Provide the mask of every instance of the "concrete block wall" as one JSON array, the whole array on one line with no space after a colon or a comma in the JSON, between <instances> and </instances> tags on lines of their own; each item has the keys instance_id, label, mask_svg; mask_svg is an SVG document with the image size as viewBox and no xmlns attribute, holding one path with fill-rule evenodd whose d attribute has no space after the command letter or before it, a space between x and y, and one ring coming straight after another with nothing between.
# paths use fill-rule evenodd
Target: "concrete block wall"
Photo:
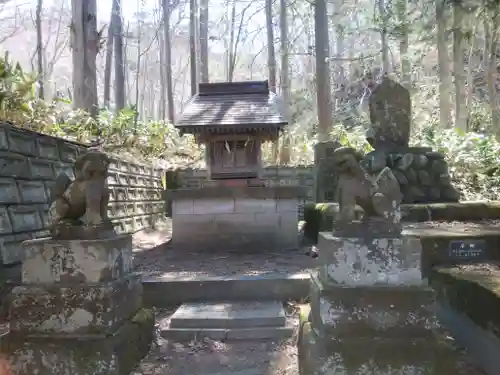
<instances>
[{"instance_id":1,"label":"concrete block wall","mask_svg":"<svg viewBox=\"0 0 500 375\"><path fill-rule=\"evenodd\" d=\"M303 205L306 203L314 202L315 190L315 166L309 166L287 167L274 166L270 166L263 169L262 177L266 186L274 187L277 186L299 186L306 187L306 197L303 201L299 202L299 219L303 219ZM214 183L207 179L208 175L206 169L191 169L179 169L177 172L177 179L176 188L192 189L211 186Z\"/></svg>"},{"instance_id":2,"label":"concrete block wall","mask_svg":"<svg viewBox=\"0 0 500 375\"><path fill-rule=\"evenodd\" d=\"M26 240L47 235L46 227L50 190L58 173L64 172L74 179L72 164L78 155L85 150L86 146L41 134L28 131L6 124L0 124L0 264L12 264L23 260L25 255L20 244ZM109 180L111 192L111 202L109 206L109 213L119 232L134 232L152 225L163 216L164 204L162 197L162 171L141 165L126 162L112 156Z\"/></svg>"},{"instance_id":3,"label":"concrete block wall","mask_svg":"<svg viewBox=\"0 0 500 375\"><path fill-rule=\"evenodd\" d=\"M232 198L202 199L177 199L173 201L172 214L173 245L188 249L229 250L246 251L265 250L294 249L298 247L297 225L298 213L298 199L281 198L273 199Z\"/></svg>"}]
</instances>

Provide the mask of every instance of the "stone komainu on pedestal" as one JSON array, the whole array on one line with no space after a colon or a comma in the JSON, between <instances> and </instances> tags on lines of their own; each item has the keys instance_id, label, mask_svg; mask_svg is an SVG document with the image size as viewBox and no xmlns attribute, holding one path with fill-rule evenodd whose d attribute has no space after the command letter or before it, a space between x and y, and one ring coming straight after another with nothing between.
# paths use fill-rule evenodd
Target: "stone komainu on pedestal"
<instances>
[{"instance_id":1,"label":"stone komainu on pedestal","mask_svg":"<svg viewBox=\"0 0 500 375\"><path fill-rule=\"evenodd\" d=\"M328 375L332 374L353 375L365 374L432 375L457 375L457 352L442 340L434 310L435 293L421 277L421 248L419 238L406 238L400 230L398 213L401 196L397 190L397 183L389 174L371 178L357 162L356 153L351 149L340 149L336 151L336 164L341 192L339 196L340 214L339 222L334 224L333 233L320 232L318 244L320 265L317 274L311 278L310 311L302 315L299 336L299 366L301 375ZM352 207L357 202L367 213L362 221L355 221Z\"/></svg>"},{"instance_id":2,"label":"stone komainu on pedestal","mask_svg":"<svg viewBox=\"0 0 500 375\"><path fill-rule=\"evenodd\" d=\"M389 168L385 168L375 177L370 176L360 164L362 157L356 150L348 147L340 147L333 152L333 166L338 178L337 185L338 189L339 215L333 226L336 231L345 235L349 233L360 234L359 223L355 223L355 205L360 206L364 211L362 227L385 233L400 233L400 211L399 207L402 197L399 188L399 184Z\"/></svg>"},{"instance_id":3,"label":"stone komainu on pedestal","mask_svg":"<svg viewBox=\"0 0 500 375\"><path fill-rule=\"evenodd\" d=\"M142 285L140 276L132 273L132 239L130 235L116 235L106 216L106 207L109 196L105 180L109 163L107 156L97 151L90 151L75 163L75 181L62 177L54 188L51 229L54 237L27 241L23 244L28 254L22 266L22 283L12 289L9 299L10 335L2 341L2 352L8 354L15 375L41 374L53 375L129 374L142 357L147 353L153 338L154 318L152 311L142 309Z\"/></svg>"},{"instance_id":4,"label":"stone komainu on pedestal","mask_svg":"<svg viewBox=\"0 0 500 375\"><path fill-rule=\"evenodd\" d=\"M96 150L90 150L78 158L74 164L75 177L73 181L64 173L60 174L57 178L51 192L51 202L49 210L49 227L53 239L88 239L108 237L116 235L107 214L107 210L110 194L107 184L108 171L110 160L106 154ZM85 222L81 219L85 217Z\"/></svg>"}]
</instances>

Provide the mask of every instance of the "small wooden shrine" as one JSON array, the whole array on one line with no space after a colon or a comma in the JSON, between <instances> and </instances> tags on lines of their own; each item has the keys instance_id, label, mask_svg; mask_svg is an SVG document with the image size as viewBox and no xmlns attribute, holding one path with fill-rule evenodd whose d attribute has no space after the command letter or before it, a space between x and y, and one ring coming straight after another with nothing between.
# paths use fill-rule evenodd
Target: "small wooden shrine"
<instances>
[{"instance_id":1,"label":"small wooden shrine","mask_svg":"<svg viewBox=\"0 0 500 375\"><path fill-rule=\"evenodd\" d=\"M182 134L188 133L194 134L198 142L206 144L206 163L210 179L214 180L231 179L248 179L250 184L259 178L261 170L261 144L266 141L277 139L281 130L288 124L283 103L277 95L269 90L268 81L248 81L250 82L214 83L205 83L199 84L199 92L188 103L186 108L176 126Z\"/></svg>"},{"instance_id":2,"label":"small wooden shrine","mask_svg":"<svg viewBox=\"0 0 500 375\"><path fill-rule=\"evenodd\" d=\"M262 175L261 144L268 140L276 140L281 130L288 124L284 106L278 96L269 90L267 81L225 83L204 83L199 85L199 92L188 103L176 126L182 134L194 134L199 143L206 144L207 179L203 181L200 188L168 191L172 201L172 244L183 251L189 250L266 251L293 249L298 248L298 201L304 190L298 186L268 186Z\"/></svg>"}]
</instances>

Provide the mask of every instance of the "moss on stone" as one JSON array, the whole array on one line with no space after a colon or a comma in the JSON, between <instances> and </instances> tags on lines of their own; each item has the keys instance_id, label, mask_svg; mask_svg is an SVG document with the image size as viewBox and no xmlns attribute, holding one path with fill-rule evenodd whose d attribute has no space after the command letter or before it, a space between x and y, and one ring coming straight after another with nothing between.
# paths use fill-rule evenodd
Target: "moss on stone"
<instances>
[{"instance_id":1,"label":"moss on stone","mask_svg":"<svg viewBox=\"0 0 500 375\"><path fill-rule=\"evenodd\" d=\"M401 205L402 217L402 222L415 222L438 221L450 222L457 221L475 221L500 219L500 201L492 201L490 202L472 202L450 203L414 204L405 204ZM304 219L306 222L304 229L304 236L313 243L317 243L318 233L322 231L331 231L333 222L339 211L338 203L314 203L304 205ZM356 206L355 210L359 219L363 216L363 210L360 206Z\"/></svg>"},{"instance_id":2,"label":"moss on stone","mask_svg":"<svg viewBox=\"0 0 500 375\"><path fill-rule=\"evenodd\" d=\"M134 323L141 324L145 324L149 322L154 319L154 312L150 309L144 308L139 309L136 314L132 317L131 321Z\"/></svg>"},{"instance_id":3,"label":"moss on stone","mask_svg":"<svg viewBox=\"0 0 500 375\"><path fill-rule=\"evenodd\" d=\"M301 325L305 323L310 321L309 319L311 308L309 304L304 304L299 306L299 321Z\"/></svg>"}]
</instances>

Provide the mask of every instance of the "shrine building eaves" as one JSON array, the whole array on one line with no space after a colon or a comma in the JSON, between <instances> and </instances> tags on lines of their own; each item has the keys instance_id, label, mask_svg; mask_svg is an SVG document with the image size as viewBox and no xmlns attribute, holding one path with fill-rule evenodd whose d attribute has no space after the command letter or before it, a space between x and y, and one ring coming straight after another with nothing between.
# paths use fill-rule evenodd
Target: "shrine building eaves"
<instances>
[{"instance_id":1,"label":"shrine building eaves","mask_svg":"<svg viewBox=\"0 0 500 375\"><path fill-rule=\"evenodd\" d=\"M194 134L207 133L240 133L273 132L279 131L288 124L284 104L280 97L269 90L268 81L248 81L244 82L200 83L198 87L198 93L190 99L175 126L182 133L190 133Z\"/></svg>"}]
</instances>

